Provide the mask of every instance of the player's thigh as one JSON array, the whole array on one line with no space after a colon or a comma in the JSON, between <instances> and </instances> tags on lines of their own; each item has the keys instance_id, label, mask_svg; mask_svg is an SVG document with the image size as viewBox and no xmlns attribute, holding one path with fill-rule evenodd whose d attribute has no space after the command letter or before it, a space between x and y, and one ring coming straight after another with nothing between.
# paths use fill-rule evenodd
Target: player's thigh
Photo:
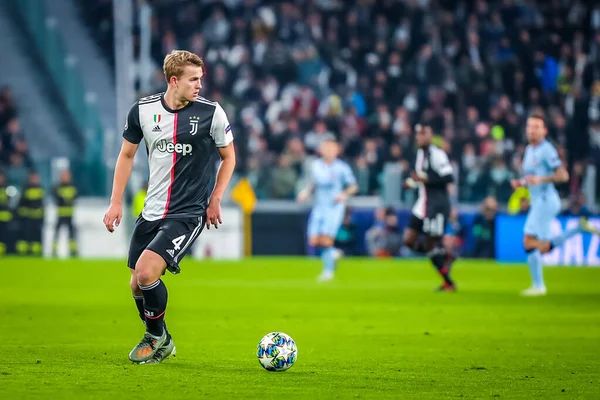
<instances>
[{"instance_id":1,"label":"player's thigh","mask_svg":"<svg viewBox=\"0 0 600 400\"><path fill-rule=\"evenodd\" d=\"M147 249L152 251L162 257L167 265L172 266L177 266L180 261L187 253L191 246L201 233L203 229L205 221L205 217L199 217L197 218L165 219L156 235L148 245Z\"/></svg>"},{"instance_id":2,"label":"player's thigh","mask_svg":"<svg viewBox=\"0 0 600 400\"><path fill-rule=\"evenodd\" d=\"M134 270L140 257L144 251L157 234L161 225L161 221L147 221L140 216L136 221L130 242L128 253L128 267L133 270Z\"/></svg>"},{"instance_id":3,"label":"player's thigh","mask_svg":"<svg viewBox=\"0 0 600 400\"><path fill-rule=\"evenodd\" d=\"M146 286L156 282L166 270L167 265L163 257L151 249L145 249L142 253L137 262L135 268L135 274L139 285Z\"/></svg>"},{"instance_id":4,"label":"player's thigh","mask_svg":"<svg viewBox=\"0 0 600 400\"><path fill-rule=\"evenodd\" d=\"M423 233L429 237L440 238L445 234L449 213L449 207L440 206L440 207L431 210L423 220Z\"/></svg>"},{"instance_id":5,"label":"player's thigh","mask_svg":"<svg viewBox=\"0 0 600 400\"><path fill-rule=\"evenodd\" d=\"M553 198L546 201L542 208L541 216L541 220L539 222L540 228L539 226L540 233L538 237L540 240L545 241L552 239L552 224L554 220L558 215L560 211L561 206L559 198Z\"/></svg>"},{"instance_id":6,"label":"player's thigh","mask_svg":"<svg viewBox=\"0 0 600 400\"><path fill-rule=\"evenodd\" d=\"M320 233L323 220L324 213L319 209L313 209L310 213L308 218L307 225L307 233L308 237L317 237Z\"/></svg>"},{"instance_id":7,"label":"player's thigh","mask_svg":"<svg viewBox=\"0 0 600 400\"><path fill-rule=\"evenodd\" d=\"M345 207L334 207L324 216L322 226L320 231L321 241L321 245L325 247L333 246L334 241L341 226L342 225L345 212Z\"/></svg>"},{"instance_id":8,"label":"player's thigh","mask_svg":"<svg viewBox=\"0 0 600 400\"><path fill-rule=\"evenodd\" d=\"M539 240L548 240L551 236L551 230L552 222L558 213L559 208L554 204L547 204L540 202L532 206L527 216L524 228L524 235L535 237Z\"/></svg>"}]
</instances>

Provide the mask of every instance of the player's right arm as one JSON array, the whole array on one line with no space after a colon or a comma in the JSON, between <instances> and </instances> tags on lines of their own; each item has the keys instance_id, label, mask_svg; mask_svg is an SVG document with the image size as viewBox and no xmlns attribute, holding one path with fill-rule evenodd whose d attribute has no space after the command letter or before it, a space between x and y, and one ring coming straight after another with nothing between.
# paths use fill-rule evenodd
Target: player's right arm
<instances>
[{"instance_id":1,"label":"player's right arm","mask_svg":"<svg viewBox=\"0 0 600 400\"><path fill-rule=\"evenodd\" d=\"M310 169L310 174L309 179L307 184L297 195L297 201L303 203L307 201L311 195L315 188L315 185L313 177L314 165L314 161Z\"/></svg>"},{"instance_id":2,"label":"player's right arm","mask_svg":"<svg viewBox=\"0 0 600 400\"><path fill-rule=\"evenodd\" d=\"M113 187L109 207L104 217L104 224L109 232L113 232L115 227L119 225L122 217L122 198L133 168L134 158L140 143L143 137L143 133L139 121L139 109L137 101L129 111L123 134L123 139L121 149L116 163L113 181Z\"/></svg>"}]
</instances>

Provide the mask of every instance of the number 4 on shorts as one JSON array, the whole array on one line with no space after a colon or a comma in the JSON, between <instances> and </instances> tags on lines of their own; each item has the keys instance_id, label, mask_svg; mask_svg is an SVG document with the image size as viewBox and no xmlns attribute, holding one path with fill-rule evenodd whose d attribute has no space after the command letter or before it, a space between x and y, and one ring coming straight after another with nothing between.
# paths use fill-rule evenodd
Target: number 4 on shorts
<instances>
[{"instance_id":1,"label":"number 4 on shorts","mask_svg":"<svg viewBox=\"0 0 600 400\"><path fill-rule=\"evenodd\" d=\"M179 251L181 249L181 245L185 239L186 235L182 235L172 240L172 242L174 245L174 249L175 251Z\"/></svg>"}]
</instances>

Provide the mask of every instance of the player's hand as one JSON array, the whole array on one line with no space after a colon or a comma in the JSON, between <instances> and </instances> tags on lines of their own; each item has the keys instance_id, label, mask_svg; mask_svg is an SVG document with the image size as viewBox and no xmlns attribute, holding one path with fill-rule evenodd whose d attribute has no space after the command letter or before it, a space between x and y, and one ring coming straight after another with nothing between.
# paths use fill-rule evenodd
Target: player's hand
<instances>
[{"instance_id":1,"label":"player's hand","mask_svg":"<svg viewBox=\"0 0 600 400\"><path fill-rule=\"evenodd\" d=\"M309 191L303 190L299 192L297 196L297 201L301 203L303 203L307 201L310 195Z\"/></svg>"},{"instance_id":2,"label":"player's hand","mask_svg":"<svg viewBox=\"0 0 600 400\"><path fill-rule=\"evenodd\" d=\"M348 195L344 192L342 192L337 195L336 195L334 199L336 203L344 203L347 201L348 197Z\"/></svg>"},{"instance_id":3,"label":"player's hand","mask_svg":"<svg viewBox=\"0 0 600 400\"><path fill-rule=\"evenodd\" d=\"M122 217L122 203L111 203L109 207L104 216L103 222L107 230L112 233L115 229L115 227L118 227L121 221Z\"/></svg>"},{"instance_id":4,"label":"player's hand","mask_svg":"<svg viewBox=\"0 0 600 400\"><path fill-rule=\"evenodd\" d=\"M533 175L529 175L524 177L525 180L529 186L534 186L543 183L542 178L543 177Z\"/></svg>"},{"instance_id":5,"label":"player's hand","mask_svg":"<svg viewBox=\"0 0 600 400\"><path fill-rule=\"evenodd\" d=\"M420 172L422 173L418 173L413 171L412 173L411 171L411 178L416 182L420 182L425 183L428 181L428 177L426 173Z\"/></svg>"},{"instance_id":6,"label":"player's hand","mask_svg":"<svg viewBox=\"0 0 600 400\"><path fill-rule=\"evenodd\" d=\"M416 188L418 184L413 178L409 177L404 182L404 188L413 189L415 189Z\"/></svg>"},{"instance_id":7,"label":"player's hand","mask_svg":"<svg viewBox=\"0 0 600 400\"><path fill-rule=\"evenodd\" d=\"M207 209L206 224L207 229L211 229L210 228L211 223L217 230L220 223L222 225L221 209L220 200L211 198Z\"/></svg>"}]
</instances>

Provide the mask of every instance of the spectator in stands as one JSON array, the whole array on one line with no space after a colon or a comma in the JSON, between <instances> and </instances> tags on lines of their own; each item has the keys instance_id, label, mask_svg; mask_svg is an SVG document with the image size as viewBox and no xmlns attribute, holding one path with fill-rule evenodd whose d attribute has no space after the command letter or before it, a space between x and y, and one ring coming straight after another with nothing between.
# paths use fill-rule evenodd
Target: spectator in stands
<instances>
[{"instance_id":1,"label":"spectator in stands","mask_svg":"<svg viewBox=\"0 0 600 400\"><path fill-rule=\"evenodd\" d=\"M522 197L520 200L520 205L518 213L520 215L526 215L529 213L530 207L530 199L527 197Z\"/></svg>"},{"instance_id":2,"label":"spectator in stands","mask_svg":"<svg viewBox=\"0 0 600 400\"><path fill-rule=\"evenodd\" d=\"M486 258L493 259L495 256L495 221L498 205L496 199L490 195L483 201L480 214L476 216L472 228L475 239L475 245L473 257L478 258Z\"/></svg>"},{"instance_id":3,"label":"spectator in stands","mask_svg":"<svg viewBox=\"0 0 600 400\"><path fill-rule=\"evenodd\" d=\"M463 227L460 222L458 208L452 208L449 220L447 224L443 240L444 247L450 250L451 254L460 255L464 239L464 231Z\"/></svg>"},{"instance_id":4,"label":"spectator in stands","mask_svg":"<svg viewBox=\"0 0 600 400\"><path fill-rule=\"evenodd\" d=\"M295 195L296 183L298 179L297 172L291 164L291 160L285 155L280 156L278 166L271 170L269 182L270 182L269 193L271 198L278 199L294 199Z\"/></svg>"},{"instance_id":5,"label":"spectator in stands","mask_svg":"<svg viewBox=\"0 0 600 400\"><path fill-rule=\"evenodd\" d=\"M414 156L411 135L415 121L427 120L452 148L451 159L460 165L458 201L479 202L492 192L504 203L509 199L504 186L504 175L521 174L514 159L522 157L524 122L531 111L541 107L548 112L550 137L565 148L569 165L590 158L600 167L600 145L590 147L590 139L600 144L600 135L587 131L588 119L600 115L600 84L596 84L597 56L600 52L600 40L592 40L600 29L592 17L593 3L533 0L525 2L505 1L350 1L339 2L315 0L270 2L252 1L210 2L200 8L196 0L163 0L151 2L154 8L152 28L152 63L160 66L163 55L175 46L188 46L205 57L207 65L204 96L225 104L237 131L248 132L248 151L240 155L238 166L256 175L256 170L277 166L289 140L299 140L312 155L322 133L331 132L338 135L344 149L344 157L354 166L363 195L381 193L383 167L389 146L399 145L406 160ZM94 34L112 59L110 0L80 1L85 16L96 29ZM568 16L556 27L556 15ZM263 186L255 189L268 197L269 191ZM285 130L278 121L288 121ZM304 163L291 162L296 168Z\"/></svg>"},{"instance_id":6,"label":"spectator in stands","mask_svg":"<svg viewBox=\"0 0 600 400\"><path fill-rule=\"evenodd\" d=\"M569 203L567 208L561 212L561 215L567 216L582 217L587 217L591 216L591 212L589 210L586 206L586 201L585 194L581 192L574 194L569 198Z\"/></svg>"},{"instance_id":7,"label":"spectator in stands","mask_svg":"<svg viewBox=\"0 0 600 400\"><path fill-rule=\"evenodd\" d=\"M335 239L335 247L339 252L338 257L343 255L348 256L357 255L359 252L357 240L357 231L356 224L352 220L352 210L347 207L344 217L343 222L339 230Z\"/></svg>"},{"instance_id":8,"label":"spectator in stands","mask_svg":"<svg viewBox=\"0 0 600 400\"><path fill-rule=\"evenodd\" d=\"M403 245L402 233L399 226L396 212L393 208L389 207L385 209L385 215L383 221L383 225L376 224L369 229L366 233L366 241L368 254L375 257L390 257L397 256Z\"/></svg>"}]
</instances>

